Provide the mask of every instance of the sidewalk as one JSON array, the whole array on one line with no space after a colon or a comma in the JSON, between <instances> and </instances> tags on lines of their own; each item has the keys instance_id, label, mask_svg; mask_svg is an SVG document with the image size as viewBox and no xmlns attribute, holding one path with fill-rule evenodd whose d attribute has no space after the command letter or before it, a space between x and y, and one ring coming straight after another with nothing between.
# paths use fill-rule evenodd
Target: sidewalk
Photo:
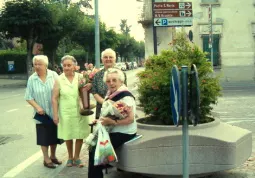
<instances>
[{"instance_id":1,"label":"sidewalk","mask_svg":"<svg viewBox=\"0 0 255 178\"><path fill-rule=\"evenodd\" d=\"M250 158L242 165L234 169L227 171L218 172L210 175L204 176L197 176L200 178L255 178L255 145L253 145L253 152ZM85 166L84 168L70 167L72 168L66 167L64 167L55 178L71 178L69 177L78 178L87 178L88 170L88 153L85 143L81 151L81 159ZM109 169L108 170L108 174L104 174L104 178L150 178L146 176L134 173L122 172L116 170L116 168L111 168ZM143 117L144 113L138 108L137 109L137 113L138 117ZM182 178L182 175L181 177L171 176L166 176L169 178ZM253 143L255 142L255 138L253 138ZM167 178L165 177L159 177L162 178Z\"/></svg>"},{"instance_id":2,"label":"sidewalk","mask_svg":"<svg viewBox=\"0 0 255 178\"><path fill-rule=\"evenodd\" d=\"M4 88L19 87L26 87L27 80L23 80L19 79L15 80L17 79L0 79L0 88Z\"/></svg>"}]
</instances>

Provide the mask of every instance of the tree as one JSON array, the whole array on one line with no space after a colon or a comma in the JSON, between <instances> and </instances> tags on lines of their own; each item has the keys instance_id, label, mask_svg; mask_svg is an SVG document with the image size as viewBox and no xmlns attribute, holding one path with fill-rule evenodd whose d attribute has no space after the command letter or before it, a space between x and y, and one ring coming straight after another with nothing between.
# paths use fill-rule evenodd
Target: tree
<instances>
[{"instance_id":1,"label":"tree","mask_svg":"<svg viewBox=\"0 0 255 178\"><path fill-rule=\"evenodd\" d=\"M104 23L101 25L105 27L102 27L102 33L100 37L101 41L100 39L100 45L101 51L106 49L107 48L117 49L115 48L119 45L118 36L117 38L117 34L113 29L109 29L109 31Z\"/></svg>"},{"instance_id":2,"label":"tree","mask_svg":"<svg viewBox=\"0 0 255 178\"><path fill-rule=\"evenodd\" d=\"M35 0L31 1L27 0L14 0L5 2L5 5L2 10L0 16L0 31L8 38L19 37L27 41L27 58L26 62L27 72L28 78L32 71L32 52L33 46L36 41L42 32L46 30L52 26L52 20L51 14L49 10L46 6L46 4L39 0Z\"/></svg>"},{"instance_id":3,"label":"tree","mask_svg":"<svg viewBox=\"0 0 255 178\"><path fill-rule=\"evenodd\" d=\"M87 57L86 62L89 62L89 58L93 58L93 54L95 45L95 30L94 32L95 26L95 22L92 16L84 16L83 21L83 22L79 28L77 28L75 32L72 36L71 39L81 46L83 47L83 48L87 53ZM91 59L90 62L93 62Z\"/></svg>"},{"instance_id":4,"label":"tree","mask_svg":"<svg viewBox=\"0 0 255 178\"><path fill-rule=\"evenodd\" d=\"M121 19L120 28L122 29L120 29L122 33L126 35L127 36L128 36L130 32L131 26L128 26L127 21L127 19Z\"/></svg>"},{"instance_id":5,"label":"tree","mask_svg":"<svg viewBox=\"0 0 255 178\"><path fill-rule=\"evenodd\" d=\"M43 45L43 47L44 53L48 55L51 62L53 66L54 66L56 58L56 53L60 40L69 35L72 35L81 24L82 23L83 13L80 11L78 6L74 4L67 8L64 4L60 3L55 3L51 4L48 4L48 7L51 13L53 18L52 20L53 26L41 36L41 41Z\"/></svg>"}]
</instances>

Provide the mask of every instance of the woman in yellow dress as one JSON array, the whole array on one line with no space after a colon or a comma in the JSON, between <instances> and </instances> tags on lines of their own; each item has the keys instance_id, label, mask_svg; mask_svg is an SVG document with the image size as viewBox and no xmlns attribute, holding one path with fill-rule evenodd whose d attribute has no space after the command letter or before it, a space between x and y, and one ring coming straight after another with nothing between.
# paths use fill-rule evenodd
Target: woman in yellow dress
<instances>
[{"instance_id":1,"label":"woman in yellow dress","mask_svg":"<svg viewBox=\"0 0 255 178\"><path fill-rule=\"evenodd\" d=\"M58 124L58 138L65 140L68 152L69 157L67 163L68 168L69 167L73 166L84 167L80 159L80 153L83 142L83 139L87 137L89 133L89 125L88 127L89 120L89 116L80 116L80 99L78 89L78 82L80 74L75 72L75 67L77 64L77 62L73 56L66 55L62 58L61 62L63 69L63 73L59 77L59 78L55 83L53 90L52 102L53 108L53 119L56 124ZM75 139L75 150L73 155L73 139Z\"/></svg>"}]
</instances>

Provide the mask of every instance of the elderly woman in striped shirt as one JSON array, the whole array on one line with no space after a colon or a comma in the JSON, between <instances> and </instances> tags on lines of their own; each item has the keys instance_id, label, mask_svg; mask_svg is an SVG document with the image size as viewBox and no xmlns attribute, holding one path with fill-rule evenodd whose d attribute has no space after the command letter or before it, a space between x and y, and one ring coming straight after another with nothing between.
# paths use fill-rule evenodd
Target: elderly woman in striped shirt
<instances>
[{"instance_id":1,"label":"elderly woman in striped shirt","mask_svg":"<svg viewBox=\"0 0 255 178\"><path fill-rule=\"evenodd\" d=\"M47 70L48 64L48 60L47 56L43 55L38 55L33 57L33 64L35 72L30 76L28 80L27 85L25 96L26 101L34 108L34 113L38 113L40 115L44 115L46 114L53 118L52 104L51 103L52 91L55 81L58 77L57 73L48 69ZM60 144L61 142L57 137L57 126L54 124L45 124L35 120L36 124L37 141L37 145L40 145L43 153L44 159L43 163L45 167L50 168L56 168L55 164L61 164L63 163L56 158L56 152L57 144ZM48 149L50 146L50 155L49 157Z\"/></svg>"}]
</instances>

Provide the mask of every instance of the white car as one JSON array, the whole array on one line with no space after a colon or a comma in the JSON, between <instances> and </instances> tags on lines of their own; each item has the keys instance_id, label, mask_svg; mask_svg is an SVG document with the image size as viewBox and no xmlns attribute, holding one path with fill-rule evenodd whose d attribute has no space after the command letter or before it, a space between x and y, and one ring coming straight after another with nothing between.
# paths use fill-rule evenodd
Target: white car
<instances>
[{"instance_id":1,"label":"white car","mask_svg":"<svg viewBox=\"0 0 255 178\"><path fill-rule=\"evenodd\" d=\"M133 67L136 68L138 67L137 62L133 62Z\"/></svg>"},{"instance_id":2,"label":"white car","mask_svg":"<svg viewBox=\"0 0 255 178\"><path fill-rule=\"evenodd\" d=\"M126 69L126 64L122 62L118 63L117 62L115 66L123 71L127 70Z\"/></svg>"}]
</instances>

